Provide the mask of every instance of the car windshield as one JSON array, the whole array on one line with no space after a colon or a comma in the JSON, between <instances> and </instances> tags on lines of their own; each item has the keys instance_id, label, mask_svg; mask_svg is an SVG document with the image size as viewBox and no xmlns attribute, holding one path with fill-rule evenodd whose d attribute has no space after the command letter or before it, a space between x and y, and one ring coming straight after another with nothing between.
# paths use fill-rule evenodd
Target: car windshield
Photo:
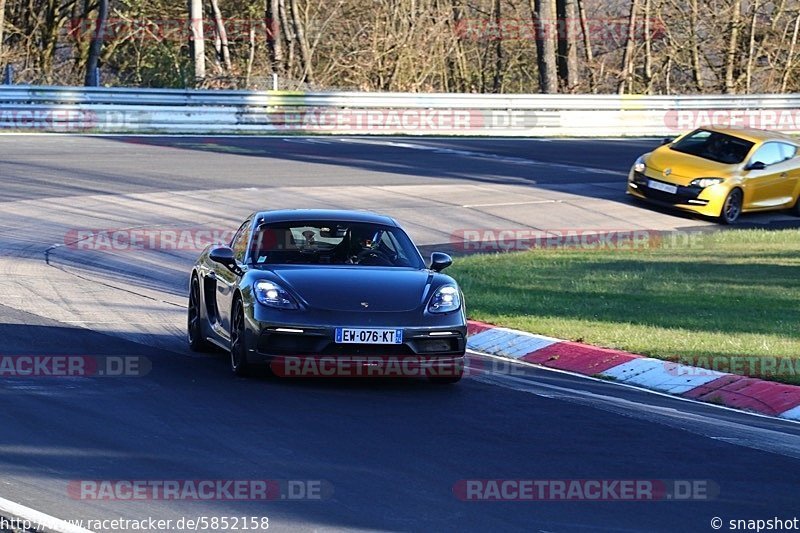
<instances>
[{"instance_id":1,"label":"car windshield","mask_svg":"<svg viewBox=\"0 0 800 533\"><path fill-rule=\"evenodd\" d=\"M337 221L295 221L259 225L255 233L250 248L250 263L258 265L285 264L325 264L425 268L424 264L415 246L407 235L400 228L375 224Z\"/></svg>"},{"instance_id":2,"label":"car windshield","mask_svg":"<svg viewBox=\"0 0 800 533\"><path fill-rule=\"evenodd\" d=\"M669 147L673 150L725 164L733 164L742 163L755 143L734 136L702 129L698 129L683 138Z\"/></svg>"}]
</instances>

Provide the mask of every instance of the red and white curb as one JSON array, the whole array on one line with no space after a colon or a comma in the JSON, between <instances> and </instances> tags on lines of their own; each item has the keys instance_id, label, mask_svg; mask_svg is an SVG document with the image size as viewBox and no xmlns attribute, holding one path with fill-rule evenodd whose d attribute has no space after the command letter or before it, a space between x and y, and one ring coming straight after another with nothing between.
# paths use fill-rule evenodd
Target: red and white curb
<instances>
[{"instance_id":1,"label":"red and white curb","mask_svg":"<svg viewBox=\"0 0 800 533\"><path fill-rule=\"evenodd\" d=\"M796 386L684 365L678 363L645 357L622 351L597 347L528 333L475 321L469 321L468 348L475 351L509 358L585 375L603 378L684 397L777 417L800 421L800 386Z\"/></svg>"}]
</instances>

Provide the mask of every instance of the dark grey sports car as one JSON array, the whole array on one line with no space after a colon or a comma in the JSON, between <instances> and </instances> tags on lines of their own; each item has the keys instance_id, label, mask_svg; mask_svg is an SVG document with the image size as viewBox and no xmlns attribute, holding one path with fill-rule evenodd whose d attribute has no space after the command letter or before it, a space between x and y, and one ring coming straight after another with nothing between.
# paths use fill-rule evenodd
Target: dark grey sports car
<instances>
[{"instance_id":1,"label":"dark grey sports car","mask_svg":"<svg viewBox=\"0 0 800 533\"><path fill-rule=\"evenodd\" d=\"M440 272L453 262L447 254L433 252L429 269L412 241L394 219L367 212L324 210L283 210L254 213L243 223L228 246L210 246L201 254L191 273L188 324L189 343L192 350L203 351L219 347L230 352L232 371L242 376L261 366L281 375L368 376L424 376L436 382L457 382L462 376L466 344L466 318L461 290L453 279Z\"/></svg>"}]
</instances>

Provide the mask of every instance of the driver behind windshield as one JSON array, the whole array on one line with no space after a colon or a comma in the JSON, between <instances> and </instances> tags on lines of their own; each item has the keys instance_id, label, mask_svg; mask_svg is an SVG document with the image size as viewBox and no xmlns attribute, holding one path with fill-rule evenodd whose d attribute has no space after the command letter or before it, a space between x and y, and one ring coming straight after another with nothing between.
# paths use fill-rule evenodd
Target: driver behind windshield
<instances>
[{"instance_id":1,"label":"driver behind windshield","mask_svg":"<svg viewBox=\"0 0 800 533\"><path fill-rule=\"evenodd\" d=\"M419 257L408 237L399 229L366 224L354 223L297 222L291 226L263 225L256 230L251 248L252 261L257 264L343 264L373 266L415 266Z\"/></svg>"}]
</instances>

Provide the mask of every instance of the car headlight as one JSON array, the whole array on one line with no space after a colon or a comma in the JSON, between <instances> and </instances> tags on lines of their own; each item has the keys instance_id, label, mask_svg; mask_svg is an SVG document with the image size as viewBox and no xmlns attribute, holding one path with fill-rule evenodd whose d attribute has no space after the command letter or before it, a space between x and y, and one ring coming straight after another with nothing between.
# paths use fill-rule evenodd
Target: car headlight
<instances>
[{"instance_id":1,"label":"car headlight","mask_svg":"<svg viewBox=\"0 0 800 533\"><path fill-rule=\"evenodd\" d=\"M700 178L693 180L690 184L690 186L696 186L701 188L705 188L714 185L718 184L724 181L724 178L710 177Z\"/></svg>"},{"instance_id":2,"label":"car headlight","mask_svg":"<svg viewBox=\"0 0 800 533\"><path fill-rule=\"evenodd\" d=\"M444 313L454 311L459 309L461 305L459 290L455 285L444 285L437 290L431 299L427 310L432 313Z\"/></svg>"},{"instance_id":3,"label":"car headlight","mask_svg":"<svg viewBox=\"0 0 800 533\"><path fill-rule=\"evenodd\" d=\"M260 280L255 282L254 287L254 294L258 302L264 305L276 308L285 309L297 309L298 307L294 299L288 292L278 285L272 282L265 280Z\"/></svg>"},{"instance_id":4,"label":"car headlight","mask_svg":"<svg viewBox=\"0 0 800 533\"><path fill-rule=\"evenodd\" d=\"M644 156L639 156L636 160L633 166L634 171L640 173L644 173L645 169L646 169L645 160Z\"/></svg>"}]
</instances>

